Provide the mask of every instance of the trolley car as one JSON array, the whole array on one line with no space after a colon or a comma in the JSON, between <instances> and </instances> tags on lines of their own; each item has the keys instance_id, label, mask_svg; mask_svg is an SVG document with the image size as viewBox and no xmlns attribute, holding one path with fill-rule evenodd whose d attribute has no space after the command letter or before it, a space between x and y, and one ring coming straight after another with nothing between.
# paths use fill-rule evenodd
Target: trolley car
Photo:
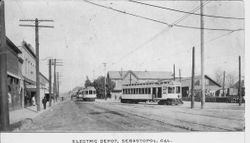
<instances>
[{"instance_id":1,"label":"trolley car","mask_svg":"<svg viewBox=\"0 0 250 143\"><path fill-rule=\"evenodd\" d=\"M152 102L156 102L161 105L169 105L176 104L174 105L182 104L181 83L177 81L169 80L168 81L156 82L137 83L129 84L125 84L122 86L122 90L121 103L129 103L148 102L146 101Z\"/></svg>"},{"instance_id":2,"label":"trolley car","mask_svg":"<svg viewBox=\"0 0 250 143\"><path fill-rule=\"evenodd\" d=\"M96 97L96 91L94 87L87 87L85 88L80 91L79 90L78 99L85 101L95 101Z\"/></svg>"}]
</instances>

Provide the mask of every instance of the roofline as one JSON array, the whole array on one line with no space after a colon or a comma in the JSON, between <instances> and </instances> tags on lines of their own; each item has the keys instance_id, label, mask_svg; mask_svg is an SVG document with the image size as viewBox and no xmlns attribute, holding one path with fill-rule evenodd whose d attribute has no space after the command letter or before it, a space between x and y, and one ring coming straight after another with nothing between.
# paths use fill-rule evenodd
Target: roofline
<instances>
[{"instance_id":1,"label":"roofline","mask_svg":"<svg viewBox=\"0 0 250 143\"><path fill-rule=\"evenodd\" d=\"M48 78L45 76L40 72L39 72L41 76L43 76L45 79L46 80L49 82Z\"/></svg>"},{"instance_id":2,"label":"roofline","mask_svg":"<svg viewBox=\"0 0 250 143\"><path fill-rule=\"evenodd\" d=\"M7 46L8 44L11 48L12 49L17 53L20 54L18 53L22 53L20 49L6 36L6 40Z\"/></svg>"},{"instance_id":3,"label":"roofline","mask_svg":"<svg viewBox=\"0 0 250 143\"><path fill-rule=\"evenodd\" d=\"M25 41L23 41L23 44L25 48L29 51L34 58L36 58L36 54L32 51L28 45L29 44Z\"/></svg>"}]
</instances>

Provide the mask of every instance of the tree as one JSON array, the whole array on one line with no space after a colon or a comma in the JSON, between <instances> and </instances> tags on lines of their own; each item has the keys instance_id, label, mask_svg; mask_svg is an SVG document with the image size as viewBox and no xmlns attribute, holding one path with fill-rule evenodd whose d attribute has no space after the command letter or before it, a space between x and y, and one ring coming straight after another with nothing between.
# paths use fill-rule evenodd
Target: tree
<instances>
[{"instance_id":1,"label":"tree","mask_svg":"<svg viewBox=\"0 0 250 143\"><path fill-rule=\"evenodd\" d=\"M91 81L89 79L87 75L85 82L84 87L85 85L85 88L93 85Z\"/></svg>"},{"instance_id":2,"label":"tree","mask_svg":"<svg viewBox=\"0 0 250 143\"><path fill-rule=\"evenodd\" d=\"M215 80L218 84L222 85L223 83L223 71L221 69L217 69L215 72Z\"/></svg>"},{"instance_id":3,"label":"tree","mask_svg":"<svg viewBox=\"0 0 250 143\"><path fill-rule=\"evenodd\" d=\"M228 73L226 77L226 84L228 87L232 87L235 83L236 82L236 78L235 74L231 73Z\"/></svg>"},{"instance_id":4,"label":"tree","mask_svg":"<svg viewBox=\"0 0 250 143\"><path fill-rule=\"evenodd\" d=\"M95 87L97 95L97 98L102 98L102 99L106 97L104 96L105 90L104 86L105 82L105 77L101 76L100 76L98 78L94 80L93 85ZM106 80L106 85L107 97L111 98L109 97L111 97L111 92L114 88L115 87L115 83L108 78Z\"/></svg>"},{"instance_id":5,"label":"tree","mask_svg":"<svg viewBox=\"0 0 250 143\"><path fill-rule=\"evenodd\" d=\"M99 76L98 78L93 81L93 86L94 86L96 90L97 98L99 98L103 99L104 97L104 77L103 76Z\"/></svg>"}]
</instances>

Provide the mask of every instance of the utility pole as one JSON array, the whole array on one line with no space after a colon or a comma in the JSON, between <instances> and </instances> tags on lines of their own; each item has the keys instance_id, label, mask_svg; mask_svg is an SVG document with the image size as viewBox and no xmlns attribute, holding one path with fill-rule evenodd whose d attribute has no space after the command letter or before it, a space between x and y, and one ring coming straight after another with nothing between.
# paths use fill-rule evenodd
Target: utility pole
<instances>
[{"instance_id":1,"label":"utility pole","mask_svg":"<svg viewBox=\"0 0 250 143\"><path fill-rule=\"evenodd\" d=\"M59 98L59 72L57 72L57 94Z\"/></svg>"},{"instance_id":2,"label":"utility pole","mask_svg":"<svg viewBox=\"0 0 250 143\"><path fill-rule=\"evenodd\" d=\"M54 82L53 87L54 91L53 89L54 97L54 102L57 101L57 97L56 86L57 88L56 83L56 59L54 59Z\"/></svg>"},{"instance_id":3,"label":"utility pole","mask_svg":"<svg viewBox=\"0 0 250 143\"><path fill-rule=\"evenodd\" d=\"M192 73L191 78L192 76L191 85L191 108L194 108L194 82L195 68L195 47L193 47L192 50Z\"/></svg>"},{"instance_id":4,"label":"utility pole","mask_svg":"<svg viewBox=\"0 0 250 143\"><path fill-rule=\"evenodd\" d=\"M179 79L181 83L181 69L179 69Z\"/></svg>"},{"instance_id":5,"label":"utility pole","mask_svg":"<svg viewBox=\"0 0 250 143\"><path fill-rule=\"evenodd\" d=\"M8 131L9 129L9 109L8 105L7 82L7 53L6 42L5 23L5 16L4 1L0 0L0 131Z\"/></svg>"},{"instance_id":6,"label":"utility pole","mask_svg":"<svg viewBox=\"0 0 250 143\"><path fill-rule=\"evenodd\" d=\"M51 84L52 80L51 75L52 74L51 71L52 61L53 60L49 59L49 105L51 108L52 99L51 98L52 94L51 91L52 85Z\"/></svg>"},{"instance_id":7,"label":"utility pole","mask_svg":"<svg viewBox=\"0 0 250 143\"><path fill-rule=\"evenodd\" d=\"M175 81L175 63L173 66L173 71L174 79Z\"/></svg>"},{"instance_id":8,"label":"utility pole","mask_svg":"<svg viewBox=\"0 0 250 143\"><path fill-rule=\"evenodd\" d=\"M21 24L18 26L27 27L35 27L35 39L36 55L36 99L37 107L37 111L40 111L40 79L39 62L39 28L54 28L53 26L49 26L39 25L39 22L55 22L52 20L38 20L37 18L34 20L26 20L22 19L18 21L23 22L35 22L35 25L31 25Z\"/></svg>"},{"instance_id":9,"label":"utility pole","mask_svg":"<svg viewBox=\"0 0 250 143\"><path fill-rule=\"evenodd\" d=\"M108 63L103 63L104 65L104 94L105 100L107 100L106 89L106 64Z\"/></svg>"},{"instance_id":10,"label":"utility pole","mask_svg":"<svg viewBox=\"0 0 250 143\"><path fill-rule=\"evenodd\" d=\"M57 76L56 72L57 74L56 70L56 66L63 66L62 63L61 59L53 59L52 65L54 66L54 77L53 90L53 94L54 102L53 100L54 104L56 100L57 102L58 95L59 97L57 90Z\"/></svg>"},{"instance_id":11,"label":"utility pole","mask_svg":"<svg viewBox=\"0 0 250 143\"><path fill-rule=\"evenodd\" d=\"M224 98L225 94L225 90L224 92L225 88L225 70L223 73L223 94L222 94Z\"/></svg>"},{"instance_id":12,"label":"utility pole","mask_svg":"<svg viewBox=\"0 0 250 143\"><path fill-rule=\"evenodd\" d=\"M205 108L204 107L205 101L205 86L204 71L204 26L203 11L203 1L205 0L200 0L200 25L201 31L200 29L201 34L200 32L201 51L201 109Z\"/></svg>"},{"instance_id":13,"label":"utility pole","mask_svg":"<svg viewBox=\"0 0 250 143\"><path fill-rule=\"evenodd\" d=\"M239 88L238 86L239 90L238 88L239 94L239 106L241 106L242 102L242 97L241 84L241 56L239 56Z\"/></svg>"}]
</instances>

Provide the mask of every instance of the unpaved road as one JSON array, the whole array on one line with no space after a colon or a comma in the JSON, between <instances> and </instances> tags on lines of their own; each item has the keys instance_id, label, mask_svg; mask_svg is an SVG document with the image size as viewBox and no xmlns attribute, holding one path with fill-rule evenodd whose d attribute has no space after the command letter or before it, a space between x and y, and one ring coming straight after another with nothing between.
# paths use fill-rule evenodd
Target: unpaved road
<instances>
[{"instance_id":1,"label":"unpaved road","mask_svg":"<svg viewBox=\"0 0 250 143\"><path fill-rule=\"evenodd\" d=\"M157 131L176 132L199 131L244 131L244 108L236 106L236 104L214 104L208 105L207 109L202 110L198 108L192 109L188 108L189 103L179 106L172 106L148 104L124 104L116 102L104 101L99 100L95 102L67 101L52 108L33 119L33 123L23 125L19 131L24 132L71 132L116 131L132 131L153 132Z\"/></svg>"}]
</instances>

